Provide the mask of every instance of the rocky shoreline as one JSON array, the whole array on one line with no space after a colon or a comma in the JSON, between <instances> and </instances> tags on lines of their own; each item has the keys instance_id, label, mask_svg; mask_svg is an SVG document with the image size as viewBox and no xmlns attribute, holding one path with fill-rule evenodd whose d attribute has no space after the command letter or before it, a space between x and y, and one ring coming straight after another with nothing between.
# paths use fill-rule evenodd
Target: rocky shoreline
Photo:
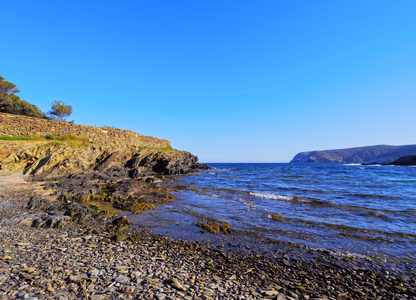
<instances>
[{"instance_id":1,"label":"rocky shoreline","mask_svg":"<svg viewBox=\"0 0 416 300\"><path fill-rule=\"evenodd\" d=\"M0 299L159 299L279 299L416 299L416 283L414 270L405 275L372 268L365 264L358 265L324 251L316 251L307 258L294 252L274 252L267 253L240 251L237 241L230 238L228 245L209 246L197 242L180 239L175 240L140 228L130 228L128 219L117 219L116 213L127 210L134 214L154 208L154 204L176 200L173 192L194 187L178 184L173 176L180 174L192 174L209 167L198 163L197 157L187 152L174 150L101 147L76 139L69 142L50 144L12 154L0 160L0 170L11 177L0 177ZM36 180L49 180L43 184ZM22 171L20 175L12 173Z\"/></svg>"},{"instance_id":2,"label":"rocky shoreline","mask_svg":"<svg viewBox=\"0 0 416 300\"><path fill-rule=\"evenodd\" d=\"M66 222L59 228L36 227L8 222L13 217L30 213L45 213L50 202L32 200L31 206L25 201L15 201L2 200L0 204L0 299L180 299L387 299L416 299L416 282L414 276L405 276L361 268L348 263L341 265L324 263L320 259L306 260L285 255L259 255L254 252L250 254L204 246L193 241L175 240L145 230L131 229L111 230L115 225L103 215L85 219L77 223ZM44 207L33 203L45 203ZM3 191L3 199L8 197ZM17 194L10 194L11 199Z\"/></svg>"}]
</instances>

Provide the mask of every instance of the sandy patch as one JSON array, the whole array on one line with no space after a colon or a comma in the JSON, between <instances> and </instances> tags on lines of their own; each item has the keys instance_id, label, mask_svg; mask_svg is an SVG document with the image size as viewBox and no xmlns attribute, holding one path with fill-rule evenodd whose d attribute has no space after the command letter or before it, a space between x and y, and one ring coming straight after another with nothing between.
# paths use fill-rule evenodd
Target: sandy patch
<instances>
[{"instance_id":1,"label":"sandy patch","mask_svg":"<svg viewBox=\"0 0 416 300\"><path fill-rule=\"evenodd\" d=\"M19 172L10 175L0 176L0 190L2 193L4 198L6 198L5 194L10 193L14 193L19 192L23 194L26 192L32 192L40 197L52 201L56 201L58 196L52 195L53 191L49 190L45 190L42 185L46 182L32 182L26 180L31 176L27 175L24 175L23 172Z\"/></svg>"}]
</instances>

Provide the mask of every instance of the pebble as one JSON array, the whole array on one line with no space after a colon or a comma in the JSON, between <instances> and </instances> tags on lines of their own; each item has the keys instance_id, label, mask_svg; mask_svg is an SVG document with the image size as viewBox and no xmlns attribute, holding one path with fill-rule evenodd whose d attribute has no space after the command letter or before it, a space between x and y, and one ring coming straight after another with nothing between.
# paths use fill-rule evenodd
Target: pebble
<instances>
[{"instance_id":1,"label":"pebble","mask_svg":"<svg viewBox=\"0 0 416 300\"><path fill-rule=\"evenodd\" d=\"M280 293L273 289L267 289L261 292L263 293L263 294L267 296L276 296Z\"/></svg>"},{"instance_id":2,"label":"pebble","mask_svg":"<svg viewBox=\"0 0 416 300\"><path fill-rule=\"evenodd\" d=\"M119 276L115 278L115 282L121 283L125 283L130 281L128 277L126 276Z\"/></svg>"},{"instance_id":3,"label":"pebble","mask_svg":"<svg viewBox=\"0 0 416 300\"><path fill-rule=\"evenodd\" d=\"M164 300L167 296L167 295L163 293L160 293L156 295L157 299L160 300Z\"/></svg>"}]
</instances>

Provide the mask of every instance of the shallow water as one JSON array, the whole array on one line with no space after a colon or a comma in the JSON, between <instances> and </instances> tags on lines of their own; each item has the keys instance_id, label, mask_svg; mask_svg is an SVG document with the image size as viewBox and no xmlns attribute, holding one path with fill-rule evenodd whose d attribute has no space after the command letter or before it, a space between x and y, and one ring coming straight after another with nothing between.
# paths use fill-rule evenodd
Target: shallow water
<instances>
[{"instance_id":1,"label":"shallow water","mask_svg":"<svg viewBox=\"0 0 416 300\"><path fill-rule=\"evenodd\" d=\"M171 237L225 243L240 236L249 236L253 240L264 238L269 241L285 243L294 243L302 247L323 249L350 255L365 256L376 256L382 259L414 264L416 259L416 168L408 167L348 165L340 164L208 164L215 169L196 175L180 177L181 183L195 186L200 192L184 191L177 193L177 201L158 205L156 209L137 216L132 216L134 224L150 228L156 232L170 235ZM208 233L203 234L194 223L209 219L214 219L231 223L234 234L214 236Z\"/></svg>"}]
</instances>

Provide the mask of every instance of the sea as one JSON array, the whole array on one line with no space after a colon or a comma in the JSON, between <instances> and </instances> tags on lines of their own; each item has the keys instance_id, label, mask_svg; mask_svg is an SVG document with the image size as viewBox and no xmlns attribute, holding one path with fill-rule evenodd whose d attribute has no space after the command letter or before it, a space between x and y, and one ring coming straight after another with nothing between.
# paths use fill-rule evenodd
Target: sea
<instances>
[{"instance_id":1,"label":"sea","mask_svg":"<svg viewBox=\"0 0 416 300\"><path fill-rule=\"evenodd\" d=\"M251 251L281 253L288 249L319 250L347 257L373 259L390 266L414 268L416 260L416 168L411 167L347 164L304 164L282 163L217 163L208 165L212 168L195 175L179 176L177 184L194 186L196 191L186 190L175 192L176 200L169 203L157 204L156 209L146 211L139 215L130 215L134 225L177 239L194 240L222 247L236 247L243 251ZM210 220L225 221L231 225L232 233L222 233L215 235L204 231L194 224Z\"/></svg>"}]
</instances>

